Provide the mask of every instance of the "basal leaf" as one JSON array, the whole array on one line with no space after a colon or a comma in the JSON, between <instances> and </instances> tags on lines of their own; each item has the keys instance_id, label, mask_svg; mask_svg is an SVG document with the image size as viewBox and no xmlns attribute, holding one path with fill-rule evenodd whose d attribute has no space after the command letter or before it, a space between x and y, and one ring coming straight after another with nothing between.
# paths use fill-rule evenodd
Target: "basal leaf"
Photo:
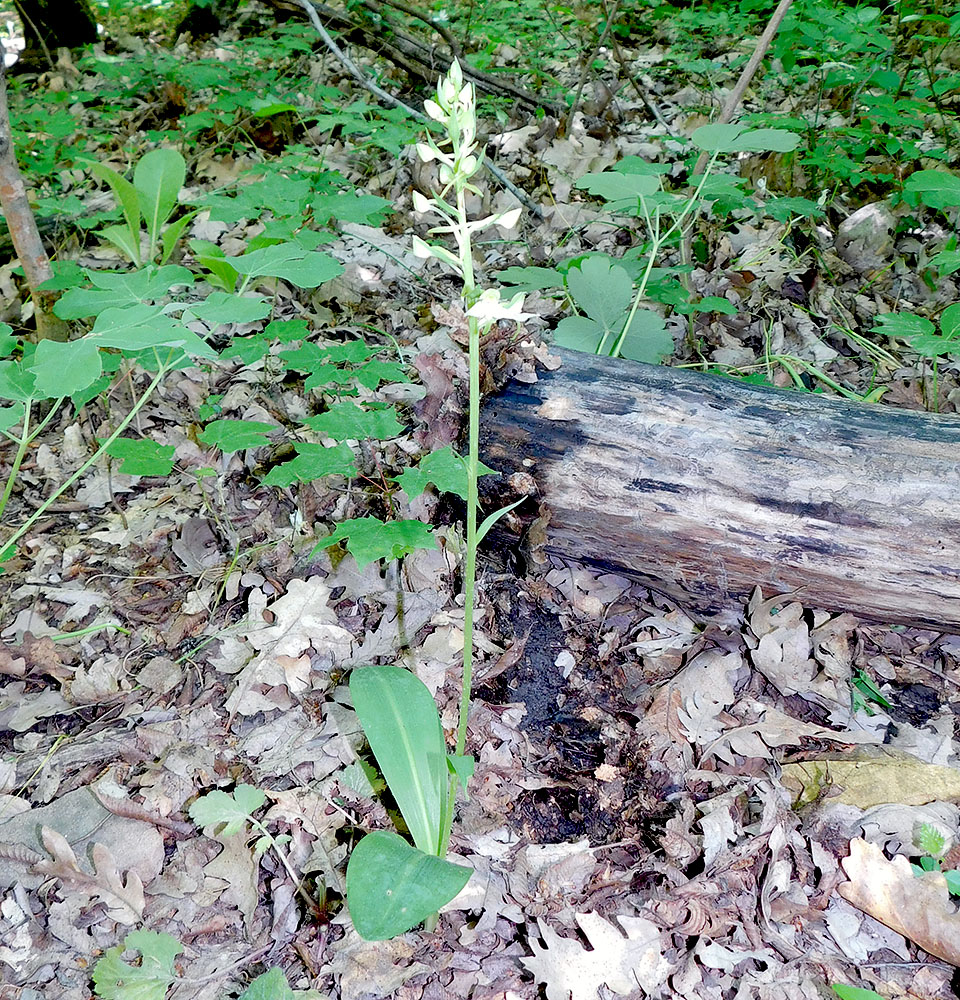
<instances>
[{"instance_id":1,"label":"basal leaf","mask_svg":"<svg viewBox=\"0 0 960 1000\"><path fill-rule=\"evenodd\" d=\"M102 372L100 352L96 344L84 337L73 341L61 342L45 339L39 342L30 366L35 378L35 391L39 397L55 397L75 394L85 389L98 379Z\"/></svg>"},{"instance_id":2,"label":"basal leaf","mask_svg":"<svg viewBox=\"0 0 960 1000\"><path fill-rule=\"evenodd\" d=\"M315 195L312 203L314 220L317 225L325 225L332 219L342 222L364 224L374 226L380 225L395 209L390 201L371 195L360 195L353 193Z\"/></svg>"},{"instance_id":3,"label":"basal leaf","mask_svg":"<svg viewBox=\"0 0 960 1000\"><path fill-rule=\"evenodd\" d=\"M930 264L937 268L941 276L947 276L954 273L960 269L960 251L954 250L945 250L939 252L930 258Z\"/></svg>"},{"instance_id":4,"label":"basal leaf","mask_svg":"<svg viewBox=\"0 0 960 1000\"><path fill-rule=\"evenodd\" d=\"M159 148L149 152L140 159L134 171L134 184L139 200L139 204L152 245L156 245L161 228L170 216L178 201L179 193L185 179L185 163L181 153L171 148Z\"/></svg>"},{"instance_id":5,"label":"basal leaf","mask_svg":"<svg viewBox=\"0 0 960 1000\"><path fill-rule=\"evenodd\" d=\"M885 1000L881 995L872 990L859 987L850 986L845 984L833 984L831 987L841 1000Z\"/></svg>"},{"instance_id":6,"label":"basal leaf","mask_svg":"<svg viewBox=\"0 0 960 1000\"><path fill-rule=\"evenodd\" d=\"M918 195L922 202L932 208L939 209L960 206L960 176L942 170L926 169L917 171L910 175L904 185L904 192Z\"/></svg>"},{"instance_id":7,"label":"basal leaf","mask_svg":"<svg viewBox=\"0 0 960 1000\"><path fill-rule=\"evenodd\" d=\"M344 267L332 257L325 253L308 251L298 243L288 242L263 248L237 257L227 258L230 264L241 274L251 277L274 277L289 281L301 288L314 288L342 273Z\"/></svg>"},{"instance_id":8,"label":"basal leaf","mask_svg":"<svg viewBox=\"0 0 960 1000\"><path fill-rule=\"evenodd\" d=\"M395 666L368 666L355 669L350 676L350 689L356 712L382 775L395 799L416 846L426 854L437 855L448 794L447 750L436 704L428 689L411 671Z\"/></svg>"},{"instance_id":9,"label":"basal leaf","mask_svg":"<svg viewBox=\"0 0 960 1000\"><path fill-rule=\"evenodd\" d=\"M638 309L635 314L628 330L623 338L619 351L620 355L631 360L646 362L652 364L659 364L663 357L672 353L674 349L673 338L667 330L665 320L656 312L649 309Z\"/></svg>"},{"instance_id":10,"label":"basal leaf","mask_svg":"<svg viewBox=\"0 0 960 1000\"><path fill-rule=\"evenodd\" d=\"M216 353L213 348L191 331L164 314L160 306L135 305L122 308L105 309L96 319L93 329L85 338L102 347L113 347L129 353L160 347L178 347L196 357L216 358Z\"/></svg>"},{"instance_id":11,"label":"basal leaf","mask_svg":"<svg viewBox=\"0 0 960 1000\"><path fill-rule=\"evenodd\" d=\"M554 342L559 346L592 354L596 354L604 333L603 327L594 320L584 316L573 316L562 319L558 324L554 332Z\"/></svg>"},{"instance_id":12,"label":"basal leaf","mask_svg":"<svg viewBox=\"0 0 960 1000\"><path fill-rule=\"evenodd\" d=\"M184 319L188 319L188 314L213 326L235 323L240 324L253 322L264 318L270 314L271 306L261 296L237 295L221 291L213 291L201 302L192 304L185 310Z\"/></svg>"},{"instance_id":13,"label":"basal leaf","mask_svg":"<svg viewBox=\"0 0 960 1000\"><path fill-rule=\"evenodd\" d=\"M282 970L275 966L252 981L245 991L240 995L239 1000L295 1000L296 995L291 988Z\"/></svg>"},{"instance_id":14,"label":"basal leaf","mask_svg":"<svg viewBox=\"0 0 960 1000\"><path fill-rule=\"evenodd\" d=\"M296 457L273 468L262 480L263 485L283 487L289 486L296 482L306 483L330 475L357 476L357 471L354 453L347 444L339 444L333 447L326 447L320 444L298 442L293 445L298 453Z\"/></svg>"},{"instance_id":15,"label":"basal leaf","mask_svg":"<svg viewBox=\"0 0 960 1000\"><path fill-rule=\"evenodd\" d=\"M22 363L6 360L0 362L0 399L11 400L23 402L36 398L47 398L38 396L35 389L33 373L25 369Z\"/></svg>"},{"instance_id":16,"label":"basal leaf","mask_svg":"<svg viewBox=\"0 0 960 1000\"><path fill-rule=\"evenodd\" d=\"M189 287L193 282L193 276L187 269L176 265L166 265L162 267L148 267L135 271L111 272L96 272L88 270L84 271L94 288L70 288L56 303L54 311L59 317L68 320L98 315L108 308L120 308L130 305L157 301L167 296L174 286Z\"/></svg>"},{"instance_id":17,"label":"basal leaf","mask_svg":"<svg viewBox=\"0 0 960 1000\"><path fill-rule=\"evenodd\" d=\"M939 318L941 333L945 338L953 340L960 337L960 303L956 303L945 308Z\"/></svg>"},{"instance_id":18,"label":"basal leaf","mask_svg":"<svg viewBox=\"0 0 960 1000\"><path fill-rule=\"evenodd\" d=\"M601 256L585 258L577 267L571 267L567 274L567 286L573 299L581 310L607 330L612 330L621 323L624 312L629 308L633 293L633 282L624 268Z\"/></svg>"},{"instance_id":19,"label":"basal leaf","mask_svg":"<svg viewBox=\"0 0 960 1000\"><path fill-rule=\"evenodd\" d=\"M132 232L124 226L116 225L102 228L98 234L114 246L133 263L137 265L141 264L140 231Z\"/></svg>"},{"instance_id":20,"label":"basal leaf","mask_svg":"<svg viewBox=\"0 0 960 1000\"><path fill-rule=\"evenodd\" d=\"M661 188L657 176L631 173L626 174L614 169L596 173L589 173L577 180L576 187L584 189L608 201L635 200L655 194Z\"/></svg>"},{"instance_id":21,"label":"basal leaf","mask_svg":"<svg viewBox=\"0 0 960 1000\"><path fill-rule=\"evenodd\" d=\"M16 347L19 342L18 338L13 335L12 327L8 324L0 322L0 358L9 356Z\"/></svg>"},{"instance_id":22,"label":"basal leaf","mask_svg":"<svg viewBox=\"0 0 960 1000\"><path fill-rule=\"evenodd\" d=\"M107 181L121 206L128 229L131 234L139 234L141 215L138 192L132 183L117 172L104 164L93 163L90 170L95 176Z\"/></svg>"},{"instance_id":23,"label":"basal leaf","mask_svg":"<svg viewBox=\"0 0 960 1000\"><path fill-rule=\"evenodd\" d=\"M718 124L714 123L699 127L691 134L691 141L698 148L707 152L731 152L735 147L736 141L746 129L744 125L730 124Z\"/></svg>"},{"instance_id":24,"label":"basal leaf","mask_svg":"<svg viewBox=\"0 0 960 1000\"><path fill-rule=\"evenodd\" d=\"M790 152L798 147L800 140L799 135L786 129L768 128L746 130L733 141L731 151L738 152Z\"/></svg>"},{"instance_id":25,"label":"basal leaf","mask_svg":"<svg viewBox=\"0 0 960 1000\"><path fill-rule=\"evenodd\" d=\"M267 436L279 430L277 426L263 422L229 419L220 419L210 423L198 437L203 444L219 448L222 452L227 453L249 448L259 447L268 444Z\"/></svg>"},{"instance_id":26,"label":"basal leaf","mask_svg":"<svg viewBox=\"0 0 960 1000\"><path fill-rule=\"evenodd\" d=\"M165 263L170 257L187 226L194 218L198 214L198 210L194 210L183 215L167 227L162 234L161 240L162 252L160 256L161 264Z\"/></svg>"},{"instance_id":27,"label":"basal leaf","mask_svg":"<svg viewBox=\"0 0 960 1000\"><path fill-rule=\"evenodd\" d=\"M348 552L352 554L360 568L378 559L398 559L418 549L437 549L437 544L431 526L414 519L384 522L374 517L364 517L344 521L337 525L335 531L318 543L312 551L314 553L346 539Z\"/></svg>"},{"instance_id":28,"label":"basal leaf","mask_svg":"<svg viewBox=\"0 0 960 1000\"><path fill-rule=\"evenodd\" d=\"M290 261L277 267L271 276L287 281L302 289L312 289L340 275L343 271L343 267L335 258L323 252L316 251L307 253L300 259Z\"/></svg>"},{"instance_id":29,"label":"basal leaf","mask_svg":"<svg viewBox=\"0 0 960 1000\"><path fill-rule=\"evenodd\" d=\"M511 291L517 291L528 292L538 290L548 290L563 288L563 277L560 272L555 269L536 266L523 267L511 266L497 273L498 281L511 285Z\"/></svg>"},{"instance_id":30,"label":"basal leaf","mask_svg":"<svg viewBox=\"0 0 960 1000\"><path fill-rule=\"evenodd\" d=\"M416 926L456 896L469 880L472 870L417 850L395 833L377 831L366 836L354 848L347 867L346 887L348 908L358 934L367 941L386 940L397 936Z\"/></svg>"},{"instance_id":31,"label":"basal leaf","mask_svg":"<svg viewBox=\"0 0 960 1000\"><path fill-rule=\"evenodd\" d=\"M6 431L17 425L22 421L24 412L24 405L21 403L16 403L8 406L0 406L0 430Z\"/></svg>"}]
</instances>

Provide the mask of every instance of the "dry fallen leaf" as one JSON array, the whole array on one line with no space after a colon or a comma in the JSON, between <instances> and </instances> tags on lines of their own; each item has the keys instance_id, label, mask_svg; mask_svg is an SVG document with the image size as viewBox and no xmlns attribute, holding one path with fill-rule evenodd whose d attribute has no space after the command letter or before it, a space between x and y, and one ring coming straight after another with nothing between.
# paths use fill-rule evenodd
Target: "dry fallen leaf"
<instances>
[{"instance_id":1,"label":"dry fallen leaf","mask_svg":"<svg viewBox=\"0 0 960 1000\"><path fill-rule=\"evenodd\" d=\"M662 956L660 934L655 924L643 918L622 916L616 917L626 932L626 937L612 924L596 913L575 914L575 919L592 947L589 951L576 939L563 937L539 921L537 925L543 946L533 937L529 940L534 956L520 960L537 980L545 984L548 1000L597 1000L602 984L619 995L633 994L638 987L652 993L665 979L669 968Z\"/></svg>"},{"instance_id":2,"label":"dry fallen leaf","mask_svg":"<svg viewBox=\"0 0 960 1000\"><path fill-rule=\"evenodd\" d=\"M915 876L906 858L898 854L892 861L887 860L879 848L861 839L854 839L850 845L851 855L841 863L850 881L840 885L838 889L843 898L887 926L910 939L927 952L956 966L960 966L960 915L949 894L944 876L937 871Z\"/></svg>"},{"instance_id":3,"label":"dry fallen leaf","mask_svg":"<svg viewBox=\"0 0 960 1000\"><path fill-rule=\"evenodd\" d=\"M60 879L65 886L85 893L100 899L105 903L109 916L118 923L132 925L142 920L145 903L143 884L138 876L132 871L127 872L126 881L122 878L116 861L110 851L101 844L94 843L91 850L95 874L89 874L80 868L75 854L65 836L44 825L41 832L42 842L54 860L42 860L35 865L35 870Z\"/></svg>"},{"instance_id":4,"label":"dry fallen leaf","mask_svg":"<svg viewBox=\"0 0 960 1000\"><path fill-rule=\"evenodd\" d=\"M815 757L784 764L782 769L783 783L790 790L795 802L807 803L828 789L831 801L867 809L883 804L921 805L935 801L960 802L960 773L956 768L930 764L911 755L888 747L859 747L852 750L820 754Z\"/></svg>"}]
</instances>

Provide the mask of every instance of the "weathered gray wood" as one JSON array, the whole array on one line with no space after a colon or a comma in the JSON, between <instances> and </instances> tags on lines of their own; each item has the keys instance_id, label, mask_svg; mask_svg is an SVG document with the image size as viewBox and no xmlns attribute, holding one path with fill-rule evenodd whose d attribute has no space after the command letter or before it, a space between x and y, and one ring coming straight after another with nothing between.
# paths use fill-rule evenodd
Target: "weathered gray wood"
<instances>
[{"instance_id":1,"label":"weathered gray wood","mask_svg":"<svg viewBox=\"0 0 960 1000\"><path fill-rule=\"evenodd\" d=\"M868 619L960 631L960 419L748 386L719 377L557 350L564 363L532 385L514 383L484 406L482 459L500 472L532 472L550 513L545 551L625 574L704 612L742 604L757 584L767 594L792 593L807 607L850 611Z\"/></svg>"}]
</instances>

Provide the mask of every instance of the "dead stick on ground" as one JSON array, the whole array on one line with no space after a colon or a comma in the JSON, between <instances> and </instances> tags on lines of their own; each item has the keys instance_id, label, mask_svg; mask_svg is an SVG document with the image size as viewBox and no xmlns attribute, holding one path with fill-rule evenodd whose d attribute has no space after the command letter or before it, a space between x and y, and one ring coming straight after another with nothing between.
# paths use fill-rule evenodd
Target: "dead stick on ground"
<instances>
[{"instance_id":1,"label":"dead stick on ground","mask_svg":"<svg viewBox=\"0 0 960 1000\"><path fill-rule=\"evenodd\" d=\"M737 83L726 100L717 124L726 124L731 121L760 64L764 59L775 36L793 0L781 0L757 44ZM705 168L709 155L705 150L699 156L693 172L696 176Z\"/></svg>"},{"instance_id":2,"label":"dead stick on ground","mask_svg":"<svg viewBox=\"0 0 960 1000\"><path fill-rule=\"evenodd\" d=\"M301 4L312 24L328 49L363 87L380 99L392 106L401 108L418 120L428 124L429 119L423 114L392 95L368 79L352 60L336 43L323 26L310 0L301 0ZM542 210L531 198L504 175L502 171L485 158L483 166L505 187L538 219L542 219Z\"/></svg>"},{"instance_id":3,"label":"dead stick on ground","mask_svg":"<svg viewBox=\"0 0 960 1000\"><path fill-rule=\"evenodd\" d=\"M440 35L447 44L453 56L460 62L465 76L479 83L488 85L493 91L512 96L535 110L541 108L551 113L560 110L537 96L505 78L499 78L479 70L469 64L464 57L461 45L452 32L442 24L400 0L383 0L384 4L415 18L426 24ZM375 0L363 0L364 6L373 11L378 12ZM442 74L437 73L437 79Z\"/></svg>"},{"instance_id":4,"label":"dead stick on ground","mask_svg":"<svg viewBox=\"0 0 960 1000\"><path fill-rule=\"evenodd\" d=\"M566 119L565 131L568 136L578 107L582 91L588 74L604 43L612 27L618 12L620 0L614 0L611 11L607 12L605 3L604 6L605 24L590 55L584 61L578 81L574 97Z\"/></svg>"}]
</instances>

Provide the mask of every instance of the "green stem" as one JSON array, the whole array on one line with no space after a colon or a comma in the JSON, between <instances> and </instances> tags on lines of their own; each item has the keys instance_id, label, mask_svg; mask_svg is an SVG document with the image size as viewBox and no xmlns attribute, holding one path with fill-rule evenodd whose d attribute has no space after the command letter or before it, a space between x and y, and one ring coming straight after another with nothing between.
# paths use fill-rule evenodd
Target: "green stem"
<instances>
[{"instance_id":1,"label":"green stem","mask_svg":"<svg viewBox=\"0 0 960 1000\"><path fill-rule=\"evenodd\" d=\"M84 474L99 458L112 443L119 438L145 404L169 369L169 365L161 364L156 375L142 396L114 431L100 446L95 453L68 478L24 523L0 548L0 555L7 553L46 512L48 508Z\"/></svg>"},{"instance_id":2,"label":"green stem","mask_svg":"<svg viewBox=\"0 0 960 1000\"><path fill-rule=\"evenodd\" d=\"M473 638L476 573L479 446L480 374L480 333L477 319L469 318L468 323L469 352L469 437L467 468L467 530L464 581L464 656L458 734L456 748L457 755L463 755L465 748L472 680Z\"/></svg>"},{"instance_id":3,"label":"green stem","mask_svg":"<svg viewBox=\"0 0 960 1000\"><path fill-rule=\"evenodd\" d=\"M27 400L25 404L21 435L17 442L18 447L8 475L6 483L0 502L0 518L2 516L10 497L15 481L30 441L29 430L31 410L31 400Z\"/></svg>"},{"instance_id":4,"label":"green stem","mask_svg":"<svg viewBox=\"0 0 960 1000\"><path fill-rule=\"evenodd\" d=\"M17 444L17 451L8 476L3 494L0 498L0 517L2 517L9 499L20 468L28 447L43 430L57 412L65 397L61 397L55 400L46 416L31 431L30 426L31 408L34 401L29 399L25 403L22 431L20 438L6 435Z\"/></svg>"},{"instance_id":5,"label":"green stem","mask_svg":"<svg viewBox=\"0 0 960 1000\"><path fill-rule=\"evenodd\" d=\"M464 754L472 683L473 637L476 572L479 444L480 374L480 323L475 317L468 317L469 406L468 429L466 537L464 575L464 645L456 752L458 756ZM464 286L463 293L466 307L470 308L476 299L470 230L468 226L464 187L457 185L456 236L459 249ZM443 859L448 850L456 799L457 779L452 775L449 781L446 807L443 818L438 854Z\"/></svg>"}]
</instances>

